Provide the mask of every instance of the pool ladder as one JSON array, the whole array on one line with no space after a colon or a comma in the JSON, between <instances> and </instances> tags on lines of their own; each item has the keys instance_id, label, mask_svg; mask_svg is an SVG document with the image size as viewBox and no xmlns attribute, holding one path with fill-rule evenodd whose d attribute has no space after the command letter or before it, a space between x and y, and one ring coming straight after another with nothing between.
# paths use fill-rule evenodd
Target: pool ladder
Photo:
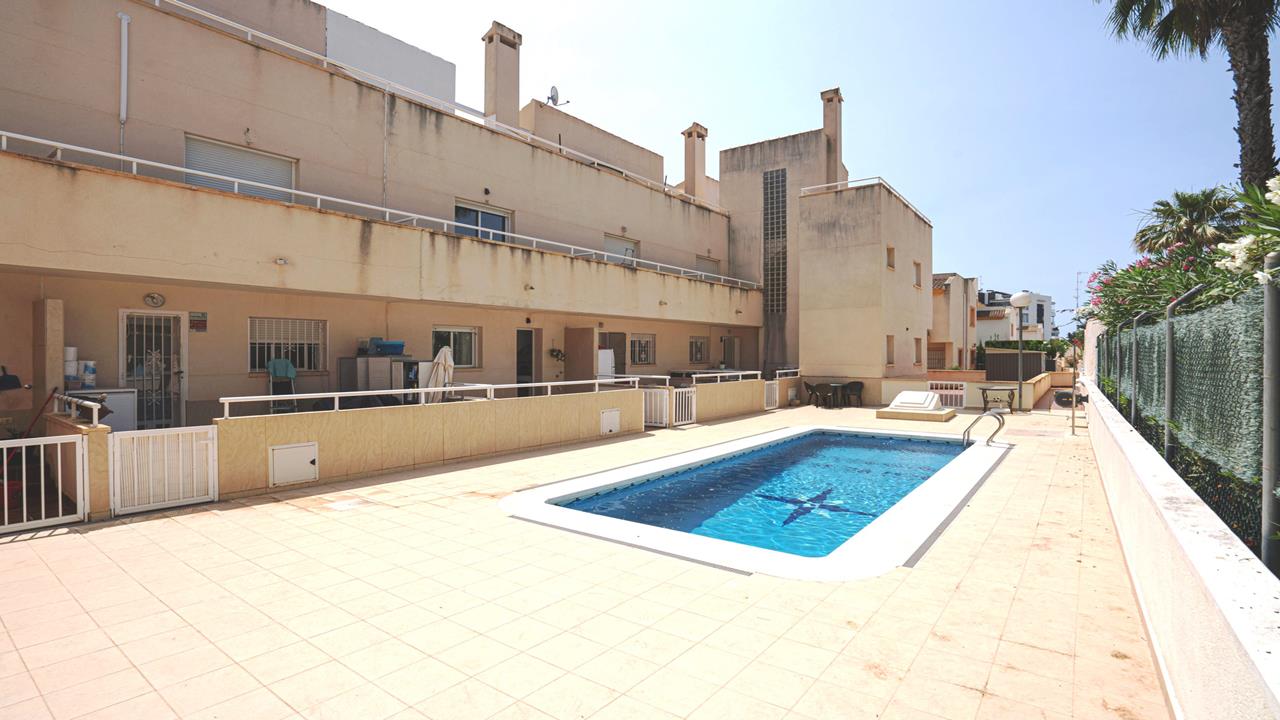
<instances>
[{"instance_id":1,"label":"pool ladder","mask_svg":"<svg viewBox=\"0 0 1280 720\"><path fill-rule=\"evenodd\" d=\"M994 409L983 412L975 418L965 430L962 436L962 446L968 446L970 443L970 433L974 426L985 417L990 416L996 419L998 423L997 427L986 440L986 444L990 445L992 441L1000 431L1004 428L1005 422L1003 418L1004 411L1000 409Z\"/></svg>"}]
</instances>

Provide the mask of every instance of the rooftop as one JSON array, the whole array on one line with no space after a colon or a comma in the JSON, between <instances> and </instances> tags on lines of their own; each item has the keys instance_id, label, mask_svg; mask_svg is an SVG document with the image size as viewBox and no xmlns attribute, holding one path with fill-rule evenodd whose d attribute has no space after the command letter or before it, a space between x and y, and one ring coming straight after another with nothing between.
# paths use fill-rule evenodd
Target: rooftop
<instances>
[{"instance_id":1,"label":"rooftop","mask_svg":"<svg viewBox=\"0 0 1280 720\"><path fill-rule=\"evenodd\" d=\"M608 718L891 718L1165 718L1168 714L1087 436L1065 435L1062 412L1011 416L1007 433L1017 444L918 563L874 579L843 583L800 582L727 571L509 518L495 507L498 499L515 490L784 426L821 423L864 427L930 429L919 423L874 420L874 410L802 408L718 423L245 499L6 539L0 546L0 573L23 582L0 589L2 714L15 717L223 717Z\"/></svg>"}]
</instances>

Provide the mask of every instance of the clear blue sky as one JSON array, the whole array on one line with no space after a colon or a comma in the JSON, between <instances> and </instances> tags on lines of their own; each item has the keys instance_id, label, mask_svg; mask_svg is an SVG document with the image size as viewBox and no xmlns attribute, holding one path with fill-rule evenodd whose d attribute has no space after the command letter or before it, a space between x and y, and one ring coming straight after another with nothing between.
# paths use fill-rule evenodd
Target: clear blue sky
<instances>
[{"instance_id":1,"label":"clear blue sky","mask_svg":"<svg viewBox=\"0 0 1280 720\"><path fill-rule=\"evenodd\" d=\"M1231 75L1221 52L1206 60L1154 60L1139 43L1115 41L1104 27L1106 8L1088 0L746 3L705 1L628 3L568 2L542 5L501 0L443 5L404 0L320 0L336 10L456 63L459 102L483 107L483 35L494 18L522 33L521 104L557 85L571 113L665 155L668 180L678 182L684 175L680 131L696 120L709 128L708 173L716 176L719 149L821 127L820 90L839 85L844 93L844 159L851 177L883 176L934 222L934 269L981 277L983 287L1012 291L1024 288L1053 295L1059 308L1072 308L1077 271L1091 271L1105 259L1128 260L1139 211L1176 189L1194 189L1237 180Z\"/></svg>"}]
</instances>

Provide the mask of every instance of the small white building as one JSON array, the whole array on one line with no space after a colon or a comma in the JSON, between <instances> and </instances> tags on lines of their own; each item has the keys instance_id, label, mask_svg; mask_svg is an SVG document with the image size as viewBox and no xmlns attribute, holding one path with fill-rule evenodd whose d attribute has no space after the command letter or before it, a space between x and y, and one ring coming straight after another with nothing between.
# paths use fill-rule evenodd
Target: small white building
<instances>
[{"instance_id":1,"label":"small white building","mask_svg":"<svg viewBox=\"0 0 1280 720\"><path fill-rule=\"evenodd\" d=\"M1018 312L1010 303L1011 293L994 290L981 290L978 294L977 325L977 341L984 342L995 340L1016 340L1018 336ZM1055 315L1053 300L1050 296L1031 292L1032 302L1021 311L1024 340L1045 340L1058 336L1059 331L1054 321Z\"/></svg>"}]
</instances>

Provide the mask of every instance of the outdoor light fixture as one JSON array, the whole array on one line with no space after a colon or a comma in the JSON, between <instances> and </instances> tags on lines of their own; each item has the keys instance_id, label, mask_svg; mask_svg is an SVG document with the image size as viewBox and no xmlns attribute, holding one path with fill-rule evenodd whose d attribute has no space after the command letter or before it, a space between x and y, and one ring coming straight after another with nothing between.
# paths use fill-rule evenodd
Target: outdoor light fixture
<instances>
[{"instance_id":1,"label":"outdoor light fixture","mask_svg":"<svg viewBox=\"0 0 1280 720\"><path fill-rule=\"evenodd\" d=\"M1010 305L1018 310L1018 339L1017 380L1018 384L1017 393L1017 404L1020 409L1022 405L1023 381L1023 315L1022 311L1032 303L1032 294L1024 290L1011 296Z\"/></svg>"}]
</instances>

